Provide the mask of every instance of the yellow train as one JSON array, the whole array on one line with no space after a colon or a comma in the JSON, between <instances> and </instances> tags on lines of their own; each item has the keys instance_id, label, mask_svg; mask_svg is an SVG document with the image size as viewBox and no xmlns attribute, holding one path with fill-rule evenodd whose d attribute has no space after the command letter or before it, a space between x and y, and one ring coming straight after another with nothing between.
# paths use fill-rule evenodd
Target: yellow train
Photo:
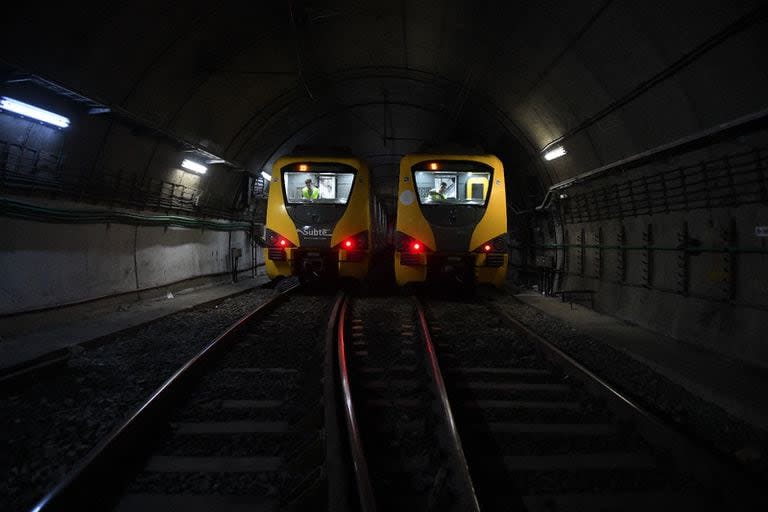
<instances>
[{"instance_id":1,"label":"yellow train","mask_svg":"<svg viewBox=\"0 0 768 512\"><path fill-rule=\"evenodd\" d=\"M264 256L267 275L272 279L282 276L297 276L302 277L327 275L361 280L367 275L374 241L372 228L381 213L372 193L369 169L361 159L347 156L290 155L279 158L273 166L268 195L264 242Z\"/></svg>"},{"instance_id":2,"label":"yellow train","mask_svg":"<svg viewBox=\"0 0 768 512\"><path fill-rule=\"evenodd\" d=\"M408 154L401 160L397 204L395 253L394 260L396 282L399 286L435 279L455 279L465 284L486 283L501 287L505 281L508 265L508 243L504 171L501 161L494 155L449 154Z\"/></svg>"}]
</instances>

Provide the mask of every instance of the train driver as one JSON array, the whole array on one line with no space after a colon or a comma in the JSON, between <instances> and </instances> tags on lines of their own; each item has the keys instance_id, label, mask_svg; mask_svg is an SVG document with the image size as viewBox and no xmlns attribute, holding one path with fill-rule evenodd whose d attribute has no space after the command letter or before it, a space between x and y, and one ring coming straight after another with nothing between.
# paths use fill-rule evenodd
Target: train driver
<instances>
[{"instance_id":1,"label":"train driver","mask_svg":"<svg viewBox=\"0 0 768 512\"><path fill-rule=\"evenodd\" d=\"M428 198L432 201L441 201L446 199L445 193L447 189L447 182L441 182L439 189L431 189L428 193Z\"/></svg>"},{"instance_id":2,"label":"train driver","mask_svg":"<svg viewBox=\"0 0 768 512\"><path fill-rule=\"evenodd\" d=\"M301 195L303 200L315 200L319 198L319 189L314 187L311 177L305 180L305 186L302 190Z\"/></svg>"}]
</instances>

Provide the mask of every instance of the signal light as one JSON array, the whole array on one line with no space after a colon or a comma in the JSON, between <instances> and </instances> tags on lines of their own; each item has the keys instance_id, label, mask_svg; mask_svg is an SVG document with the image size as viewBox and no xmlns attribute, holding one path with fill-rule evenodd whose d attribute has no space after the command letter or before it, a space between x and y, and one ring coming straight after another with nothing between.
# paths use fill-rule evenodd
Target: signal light
<instances>
[{"instance_id":1,"label":"signal light","mask_svg":"<svg viewBox=\"0 0 768 512\"><path fill-rule=\"evenodd\" d=\"M350 240L346 240L344 243L344 247L347 249L351 249L353 246L353 242Z\"/></svg>"},{"instance_id":2,"label":"signal light","mask_svg":"<svg viewBox=\"0 0 768 512\"><path fill-rule=\"evenodd\" d=\"M285 239L281 239L279 242L279 245L285 247L287 243Z\"/></svg>"},{"instance_id":3,"label":"signal light","mask_svg":"<svg viewBox=\"0 0 768 512\"><path fill-rule=\"evenodd\" d=\"M306 164L299 164L298 168L300 172L301 171L308 171L308 165Z\"/></svg>"},{"instance_id":4,"label":"signal light","mask_svg":"<svg viewBox=\"0 0 768 512\"><path fill-rule=\"evenodd\" d=\"M433 162L429 164L429 169L432 170L438 170L438 164Z\"/></svg>"},{"instance_id":5,"label":"signal light","mask_svg":"<svg viewBox=\"0 0 768 512\"><path fill-rule=\"evenodd\" d=\"M414 252L418 252L421 250L422 246L419 242L414 242L411 247Z\"/></svg>"}]
</instances>

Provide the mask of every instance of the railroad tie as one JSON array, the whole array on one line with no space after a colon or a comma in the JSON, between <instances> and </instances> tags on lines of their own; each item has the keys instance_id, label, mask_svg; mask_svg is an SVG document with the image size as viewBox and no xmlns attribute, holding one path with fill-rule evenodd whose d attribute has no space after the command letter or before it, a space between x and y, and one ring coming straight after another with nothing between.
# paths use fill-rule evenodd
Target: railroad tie
<instances>
[{"instance_id":1,"label":"railroad tie","mask_svg":"<svg viewBox=\"0 0 768 512\"><path fill-rule=\"evenodd\" d=\"M606 494L549 494L522 496L522 500L527 511L532 512L591 510L617 510L643 512L658 509L662 503L664 508L670 510L707 510L707 504L703 502L704 498L670 492L617 492Z\"/></svg>"},{"instance_id":2,"label":"railroad tie","mask_svg":"<svg viewBox=\"0 0 768 512\"><path fill-rule=\"evenodd\" d=\"M552 423L523 423L501 422L490 422L486 423L471 425L473 430L486 430L492 432L503 433L526 434L542 435L543 434L556 434L569 436L574 435L603 436L616 434L617 430L616 426L612 424Z\"/></svg>"},{"instance_id":3,"label":"railroad tie","mask_svg":"<svg viewBox=\"0 0 768 512\"><path fill-rule=\"evenodd\" d=\"M213 457L173 456L154 456L149 459L145 470L151 472L212 473L238 473L277 472L281 467L284 460L280 457L231 457L227 456Z\"/></svg>"},{"instance_id":4,"label":"railroad tie","mask_svg":"<svg viewBox=\"0 0 768 512\"><path fill-rule=\"evenodd\" d=\"M137 493L125 495L115 508L115 512L139 511L144 512L164 512L170 510L182 510L186 512L206 512L211 511L244 512L274 512L279 510L279 501L261 496L215 494L217 495L189 494L184 495L152 494Z\"/></svg>"},{"instance_id":5,"label":"railroad tie","mask_svg":"<svg viewBox=\"0 0 768 512\"><path fill-rule=\"evenodd\" d=\"M239 420L237 421L207 422L181 422L172 424L177 434L232 434L273 433L284 433L289 431L289 426L288 422L280 421L268 421L264 422L249 420Z\"/></svg>"},{"instance_id":6,"label":"railroad tie","mask_svg":"<svg viewBox=\"0 0 768 512\"><path fill-rule=\"evenodd\" d=\"M653 457L647 454L626 452L604 453L552 455L508 456L503 456L504 466L511 471L548 471L565 470L569 471L592 470L612 470L617 469L650 470L656 468L656 463Z\"/></svg>"}]
</instances>

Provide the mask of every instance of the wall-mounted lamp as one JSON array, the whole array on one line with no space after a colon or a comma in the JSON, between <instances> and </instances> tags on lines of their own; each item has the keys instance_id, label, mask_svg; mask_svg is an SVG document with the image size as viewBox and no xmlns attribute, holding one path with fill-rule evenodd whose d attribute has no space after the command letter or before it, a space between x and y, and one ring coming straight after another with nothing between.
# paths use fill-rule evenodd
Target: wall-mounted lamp
<instances>
[{"instance_id":1,"label":"wall-mounted lamp","mask_svg":"<svg viewBox=\"0 0 768 512\"><path fill-rule=\"evenodd\" d=\"M4 96L0 97L0 109L18 114L22 116L37 120L61 128L68 128L71 122L68 118L29 104Z\"/></svg>"},{"instance_id":2,"label":"wall-mounted lamp","mask_svg":"<svg viewBox=\"0 0 768 512\"><path fill-rule=\"evenodd\" d=\"M261 172L261 176L263 177L265 181L270 182L272 178L271 175L266 172L262 170Z\"/></svg>"},{"instance_id":3,"label":"wall-mounted lamp","mask_svg":"<svg viewBox=\"0 0 768 512\"><path fill-rule=\"evenodd\" d=\"M563 146L557 146L549 150L544 153L543 156L545 160L550 161L563 156L567 153Z\"/></svg>"},{"instance_id":4,"label":"wall-mounted lamp","mask_svg":"<svg viewBox=\"0 0 768 512\"><path fill-rule=\"evenodd\" d=\"M185 158L182 162L181 167L195 173L200 174L205 174L207 171L207 167L201 164Z\"/></svg>"}]
</instances>

